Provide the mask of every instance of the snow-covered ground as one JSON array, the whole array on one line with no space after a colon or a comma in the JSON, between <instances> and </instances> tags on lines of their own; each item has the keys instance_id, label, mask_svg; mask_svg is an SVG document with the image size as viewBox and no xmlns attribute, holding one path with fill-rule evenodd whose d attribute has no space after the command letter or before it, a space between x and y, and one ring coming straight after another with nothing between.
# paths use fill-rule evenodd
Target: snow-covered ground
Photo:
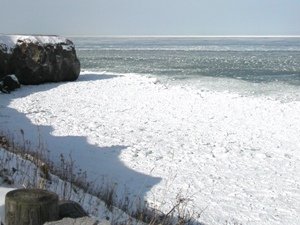
<instances>
[{"instance_id":1,"label":"snow-covered ground","mask_svg":"<svg viewBox=\"0 0 300 225\"><path fill-rule=\"evenodd\" d=\"M145 224L132 218L123 211L115 207L108 208L106 204L102 200L95 196L89 194L85 191L66 181L62 180L58 177L50 173L48 174L49 180L45 180L42 171L32 161L23 158L0 147L0 159L1 163L0 168L1 172L5 171L0 178L0 223L3 225L5 220L5 196L8 192L17 188L42 188L56 193L59 197L59 199L70 200L80 203L84 210L92 217L94 217L100 221L104 221L109 220L113 224L124 224L131 220L131 225L145 225ZM7 180L13 181L13 184L8 185L4 178L4 175ZM27 157L32 159L31 157Z\"/></svg>"},{"instance_id":2,"label":"snow-covered ground","mask_svg":"<svg viewBox=\"0 0 300 225\"><path fill-rule=\"evenodd\" d=\"M116 187L120 196L126 194L133 200L145 198L156 207L167 213L180 197L190 199L187 207L200 215L199 221L207 225L232 224L274 225L285 224L296 225L300 223L300 101L283 102L266 96L242 96L238 94L197 89L192 87L159 83L156 79L135 75L116 75L84 72L76 82L30 86L25 86L10 95L1 94L0 109L0 129L15 135L14 139L22 142L23 138L20 130L24 130L24 139L30 140L32 146L44 144L49 149L51 158L59 163L59 154L70 155L77 165L88 172L89 179L98 183L108 182Z\"/></svg>"},{"instance_id":3,"label":"snow-covered ground","mask_svg":"<svg viewBox=\"0 0 300 225\"><path fill-rule=\"evenodd\" d=\"M0 222L4 223L4 216L5 212L4 208L5 202L5 197L6 193L7 193L12 190L13 190L13 188L8 186L4 184L2 179L0 176Z\"/></svg>"}]
</instances>

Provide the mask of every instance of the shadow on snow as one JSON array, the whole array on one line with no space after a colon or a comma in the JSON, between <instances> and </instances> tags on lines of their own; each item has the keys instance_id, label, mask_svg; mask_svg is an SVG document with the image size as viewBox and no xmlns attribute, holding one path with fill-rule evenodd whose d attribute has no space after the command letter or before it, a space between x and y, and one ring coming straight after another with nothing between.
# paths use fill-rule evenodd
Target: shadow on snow
<instances>
[{"instance_id":1,"label":"shadow on snow","mask_svg":"<svg viewBox=\"0 0 300 225\"><path fill-rule=\"evenodd\" d=\"M23 139L28 140L32 149L37 149L41 141L46 144L44 145L47 151L48 149L50 158L57 167L60 163L60 155L63 154L66 160L70 157L74 160L76 166L78 166L77 170L81 169L87 172L88 180L96 184L105 185L116 185L116 192L119 197L129 196L129 198L143 200L146 194L152 187L160 182L161 178L141 173L134 170L126 166L119 158L120 153L130 146L117 145L111 146L97 146L89 143L86 136L53 136L54 129L50 126L38 126L34 124L27 118L25 114L9 107L10 103L15 99L25 97L32 94L49 90L65 83L50 83L46 84L34 86L24 86L20 89L8 95L0 93L0 131L13 136L15 142L20 144L24 143ZM81 82L108 79L112 79L119 76L100 74L91 74L80 76L77 82ZM194 224L203 225L202 223L195 222ZM21 129L24 133L24 138L22 135Z\"/></svg>"}]
</instances>

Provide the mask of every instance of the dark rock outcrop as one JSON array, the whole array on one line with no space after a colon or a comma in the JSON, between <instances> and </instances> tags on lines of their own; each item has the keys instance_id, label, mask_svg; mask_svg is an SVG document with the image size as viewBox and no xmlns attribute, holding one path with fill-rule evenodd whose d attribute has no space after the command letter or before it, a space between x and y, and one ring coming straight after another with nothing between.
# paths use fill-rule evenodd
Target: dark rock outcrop
<instances>
[{"instance_id":1,"label":"dark rock outcrop","mask_svg":"<svg viewBox=\"0 0 300 225\"><path fill-rule=\"evenodd\" d=\"M71 218L77 218L84 217L88 216L88 215L81 206L81 205L73 201L69 200L62 200L58 202L59 208L59 218L61 219L66 217Z\"/></svg>"},{"instance_id":2,"label":"dark rock outcrop","mask_svg":"<svg viewBox=\"0 0 300 225\"><path fill-rule=\"evenodd\" d=\"M4 39L2 35L2 39L0 36L0 78L8 74L15 74L21 84L39 84L49 82L72 81L76 80L78 78L80 71L80 63L76 55L75 47L70 40L54 36L6 36ZM14 45L9 47L6 42L1 43L1 40L6 40L10 37L13 39Z\"/></svg>"},{"instance_id":3,"label":"dark rock outcrop","mask_svg":"<svg viewBox=\"0 0 300 225\"><path fill-rule=\"evenodd\" d=\"M4 93L9 93L14 90L18 88L20 88L20 84L16 76L14 75L8 75L6 76L2 79L0 81L0 91Z\"/></svg>"},{"instance_id":4,"label":"dark rock outcrop","mask_svg":"<svg viewBox=\"0 0 300 225\"><path fill-rule=\"evenodd\" d=\"M11 58L11 54L8 53L8 49L6 45L5 44L0 42L0 78L6 75L11 74L10 63Z\"/></svg>"}]
</instances>

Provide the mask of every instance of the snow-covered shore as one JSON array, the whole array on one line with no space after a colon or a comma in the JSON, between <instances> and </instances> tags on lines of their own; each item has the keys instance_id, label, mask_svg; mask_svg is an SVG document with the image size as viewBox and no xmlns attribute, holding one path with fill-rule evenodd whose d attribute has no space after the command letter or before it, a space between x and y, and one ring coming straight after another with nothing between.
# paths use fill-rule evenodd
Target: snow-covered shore
<instances>
[{"instance_id":1,"label":"snow-covered shore","mask_svg":"<svg viewBox=\"0 0 300 225\"><path fill-rule=\"evenodd\" d=\"M180 197L190 199L188 208L201 214L199 221L208 224L257 224L262 225L273 224L300 224L300 115L300 101L283 102L263 96L242 96L232 93L216 92L183 86L162 84L155 79L136 75L120 75L83 72L77 82L29 86L25 86L10 95L1 95L0 108L0 130L16 135L14 139L22 142L23 138L20 130L24 130L24 138L30 141L32 146L43 144L48 147L51 158L58 163L60 154L70 155L77 165L88 173L90 180L100 183L107 182L116 186L119 195L129 195L133 200L145 198L156 207L166 212L173 206Z\"/></svg>"}]
</instances>

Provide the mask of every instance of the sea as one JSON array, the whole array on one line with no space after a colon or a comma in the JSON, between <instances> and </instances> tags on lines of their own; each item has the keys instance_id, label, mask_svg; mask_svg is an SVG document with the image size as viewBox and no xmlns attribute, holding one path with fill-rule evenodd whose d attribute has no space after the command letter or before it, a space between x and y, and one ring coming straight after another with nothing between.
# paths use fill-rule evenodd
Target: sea
<instances>
[{"instance_id":1,"label":"sea","mask_svg":"<svg viewBox=\"0 0 300 225\"><path fill-rule=\"evenodd\" d=\"M243 95L264 96L285 102L300 101L300 37L72 37L83 71L89 71L114 74L138 74L145 76L156 77L159 81L173 85L181 85L206 90L237 93Z\"/></svg>"}]
</instances>

